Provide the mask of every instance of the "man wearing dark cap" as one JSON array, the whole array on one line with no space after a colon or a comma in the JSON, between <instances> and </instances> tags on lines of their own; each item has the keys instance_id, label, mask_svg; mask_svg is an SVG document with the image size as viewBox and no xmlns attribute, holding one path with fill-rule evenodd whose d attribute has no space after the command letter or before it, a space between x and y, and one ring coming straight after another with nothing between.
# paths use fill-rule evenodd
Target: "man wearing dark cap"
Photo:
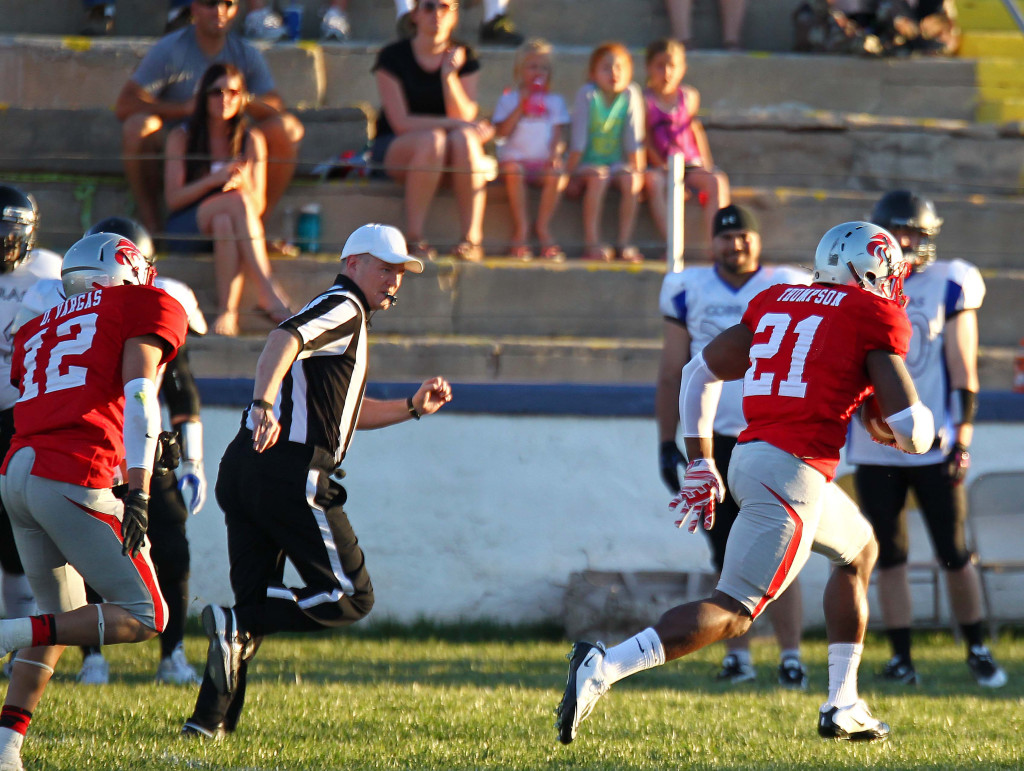
<instances>
[{"instance_id":1,"label":"man wearing dark cap","mask_svg":"<svg viewBox=\"0 0 1024 771\"><path fill-rule=\"evenodd\" d=\"M679 492L678 466L686 463L676 441L679 418L679 396L682 368L722 331L739 323L750 300L769 286L781 283L808 284L811 277L807 271L789 266L760 266L761 244L756 217L748 210L734 204L718 210L713 221L712 264L692 267L665 276L660 298L664 335L656 392L656 415L660 445L659 459L662 478L672 494ZM802 606L799 583L795 582L767 611L780 646L779 683L787 688L806 689L807 678L800 656ZM714 422L715 460L723 478L727 478L729 461L738 436L745 426L742 410L742 381L725 382ZM718 680L734 684L754 680L757 674L751 662L748 636L728 640ZM739 508L729 491L717 509L715 528L706 532L716 573L722 572L726 542Z\"/></svg>"}]
</instances>

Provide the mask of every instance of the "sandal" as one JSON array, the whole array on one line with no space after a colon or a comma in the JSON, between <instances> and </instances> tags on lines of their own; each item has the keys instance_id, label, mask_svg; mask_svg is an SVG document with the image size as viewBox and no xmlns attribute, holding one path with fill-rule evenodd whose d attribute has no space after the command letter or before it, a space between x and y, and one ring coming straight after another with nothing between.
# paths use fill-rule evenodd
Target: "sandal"
<instances>
[{"instance_id":1,"label":"sandal","mask_svg":"<svg viewBox=\"0 0 1024 771\"><path fill-rule=\"evenodd\" d=\"M271 309L261 307L257 309L275 324L279 325L293 316L291 309L284 305Z\"/></svg>"},{"instance_id":2,"label":"sandal","mask_svg":"<svg viewBox=\"0 0 1024 771\"><path fill-rule=\"evenodd\" d=\"M634 246L628 245L617 248L617 258L628 263L642 263L644 260L644 255Z\"/></svg>"},{"instance_id":3,"label":"sandal","mask_svg":"<svg viewBox=\"0 0 1024 771\"><path fill-rule=\"evenodd\" d=\"M437 256L436 250L432 248L423 240L418 240L408 245L408 254L422 261L433 261Z\"/></svg>"},{"instance_id":4,"label":"sandal","mask_svg":"<svg viewBox=\"0 0 1024 771\"><path fill-rule=\"evenodd\" d=\"M266 247L269 256L276 256L288 258L297 258L300 254L300 249L296 245L287 243L286 241L279 239L267 240Z\"/></svg>"},{"instance_id":5,"label":"sandal","mask_svg":"<svg viewBox=\"0 0 1024 771\"><path fill-rule=\"evenodd\" d=\"M585 247L583 254L581 255L581 259L591 261L610 262L613 258L613 254L611 249L605 246L595 245Z\"/></svg>"},{"instance_id":6,"label":"sandal","mask_svg":"<svg viewBox=\"0 0 1024 771\"><path fill-rule=\"evenodd\" d=\"M542 246L539 257L541 259L553 262L564 262L566 258L566 254L557 243L549 243L549 244Z\"/></svg>"},{"instance_id":7,"label":"sandal","mask_svg":"<svg viewBox=\"0 0 1024 771\"><path fill-rule=\"evenodd\" d=\"M233 337L239 335L238 316L238 311L220 311L212 326L212 332L217 335Z\"/></svg>"},{"instance_id":8,"label":"sandal","mask_svg":"<svg viewBox=\"0 0 1024 771\"><path fill-rule=\"evenodd\" d=\"M534 255L530 247L525 244L520 242L515 244L510 244L508 250L509 256L513 259L524 261L529 261L533 259Z\"/></svg>"},{"instance_id":9,"label":"sandal","mask_svg":"<svg viewBox=\"0 0 1024 771\"><path fill-rule=\"evenodd\" d=\"M484 255L482 246L478 244L474 244L468 241L462 241L455 246L451 251L451 255L454 259L470 262L482 262Z\"/></svg>"}]
</instances>

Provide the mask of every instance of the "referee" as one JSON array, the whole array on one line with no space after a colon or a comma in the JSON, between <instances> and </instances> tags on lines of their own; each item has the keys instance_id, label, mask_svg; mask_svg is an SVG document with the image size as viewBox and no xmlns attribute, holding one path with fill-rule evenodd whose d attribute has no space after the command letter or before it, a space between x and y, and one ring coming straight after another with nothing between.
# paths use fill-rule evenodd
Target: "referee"
<instances>
[{"instance_id":1,"label":"referee","mask_svg":"<svg viewBox=\"0 0 1024 771\"><path fill-rule=\"evenodd\" d=\"M351 624L367 615L373 606L373 590L362 551L343 508L347 492L331 475L343 460L355 429L379 428L434 413L451 400L450 384L441 376L425 381L410 398L384 401L364 398L367 369L367 321L372 312L392 306L406 270L422 273L424 263L409 255L404 238L396 228L368 223L350 234L341 255L343 267L334 284L270 334L257 365L252 403L244 410L240 432L228 447L221 462L215 492L226 519L234 608L206 605L201 617L210 641L206 669L194 712L181 729L184 736L218 738L235 729L244 702L247 666L265 634L312 631ZM306 585L287 588L282 582L285 557L293 563Z\"/></svg>"}]
</instances>

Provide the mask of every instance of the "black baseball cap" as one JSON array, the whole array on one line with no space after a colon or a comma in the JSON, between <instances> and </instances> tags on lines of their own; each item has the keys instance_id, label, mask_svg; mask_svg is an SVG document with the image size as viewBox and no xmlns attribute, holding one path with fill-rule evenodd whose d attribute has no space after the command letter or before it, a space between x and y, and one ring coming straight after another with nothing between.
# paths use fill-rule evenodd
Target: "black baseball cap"
<instances>
[{"instance_id":1,"label":"black baseball cap","mask_svg":"<svg viewBox=\"0 0 1024 771\"><path fill-rule=\"evenodd\" d=\"M733 231L744 231L759 232L759 224L752 212L743 207L732 204L718 210L714 217L712 229L713 236L717 236L723 233Z\"/></svg>"}]
</instances>

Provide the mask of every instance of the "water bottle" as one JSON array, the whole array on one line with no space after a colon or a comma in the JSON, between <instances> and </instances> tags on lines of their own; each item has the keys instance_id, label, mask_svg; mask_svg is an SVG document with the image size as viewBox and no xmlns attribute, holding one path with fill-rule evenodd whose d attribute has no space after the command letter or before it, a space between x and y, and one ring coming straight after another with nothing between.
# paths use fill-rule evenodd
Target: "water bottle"
<instances>
[{"instance_id":1,"label":"water bottle","mask_svg":"<svg viewBox=\"0 0 1024 771\"><path fill-rule=\"evenodd\" d=\"M295 42L299 40L301 36L303 13L304 8L300 2L290 2L286 7L283 16L284 23L286 31L285 38L290 41Z\"/></svg>"},{"instance_id":2,"label":"water bottle","mask_svg":"<svg viewBox=\"0 0 1024 771\"><path fill-rule=\"evenodd\" d=\"M1024 393L1024 339L1022 339L1019 344L1015 358L1012 391L1019 393Z\"/></svg>"},{"instance_id":3,"label":"water bottle","mask_svg":"<svg viewBox=\"0 0 1024 771\"><path fill-rule=\"evenodd\" d=\"M307 203L300 208L296 228L296 243L304 252L316 252L320 251L321 219L322 206L318 203Z\"/></svg>"},{"instance_id":4,"label":"water bottle","mask_svg":"<svg viewBox=\"0 0 1024 771\"><path fill-rule=\"evenodd\" d=\"M543 117L547 111L546 99L547 87L546 77L539 77L530 83L529 89L529 93L525 101L523 110L525 115L531 117Z\"/></svg>"}]
</instances>

